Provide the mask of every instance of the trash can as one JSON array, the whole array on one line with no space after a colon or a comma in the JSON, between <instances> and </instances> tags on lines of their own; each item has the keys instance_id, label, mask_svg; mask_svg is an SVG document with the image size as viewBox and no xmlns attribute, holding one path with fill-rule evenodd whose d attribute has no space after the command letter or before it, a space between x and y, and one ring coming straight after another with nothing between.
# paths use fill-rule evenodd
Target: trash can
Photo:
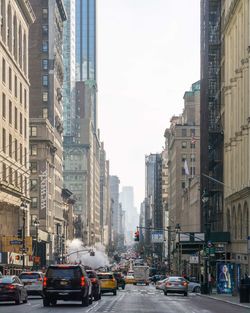
<instances>
[{"instance_id":1,"label":"trash can","mask_svg":"<svg viewBox=\"0 0 250 313\"><path fill-rule=\"evenodd\" d=\"M250 284L242 283L241 282L240 289L240 303L250 303Z\"/></svg>"}]
</instances>

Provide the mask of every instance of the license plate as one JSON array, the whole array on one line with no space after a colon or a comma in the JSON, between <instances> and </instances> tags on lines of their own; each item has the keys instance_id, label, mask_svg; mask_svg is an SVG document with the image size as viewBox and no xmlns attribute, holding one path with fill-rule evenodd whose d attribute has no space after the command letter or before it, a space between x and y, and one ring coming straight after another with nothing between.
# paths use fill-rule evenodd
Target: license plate
<instances>
[{"instance_id":1,"label":"license plate","mask_svg":"<svg viewBox=\"0 0 250 313\"><path fill-rule=\"evenodd\" d=\"M63 285L67 285L69 283L66 281L61 281L60 284Z\"/></svg>"}]
</instances>

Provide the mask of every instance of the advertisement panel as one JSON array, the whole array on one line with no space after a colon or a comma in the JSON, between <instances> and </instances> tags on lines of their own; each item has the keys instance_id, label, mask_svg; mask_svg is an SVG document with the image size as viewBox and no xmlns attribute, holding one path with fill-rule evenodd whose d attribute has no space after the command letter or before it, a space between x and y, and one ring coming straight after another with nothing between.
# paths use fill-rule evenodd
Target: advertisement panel
<instances>
[{"instance_id":1,"label":"advertisement panel","mask_svg":"<svg viewBox=\"0 0 250 313\"><path fill-rule=\"evenodd\" d=\"M164 234L162 230L154 230L153 232L152 230L151 237L151 242L154 243L162 243L164 240Z\"/></svg>"},{"instance_id":2,"label":"advertisement panel","mask_svg":"<svg viewBox=\"0 0 250 313\"><path fill-rule=\"evenodd\" d=\"M222 262L218 262L220 263L217 263L217 292L221 294L232 294L232 293L234 289L234 264Z\"/></svg>"}]
</instances>

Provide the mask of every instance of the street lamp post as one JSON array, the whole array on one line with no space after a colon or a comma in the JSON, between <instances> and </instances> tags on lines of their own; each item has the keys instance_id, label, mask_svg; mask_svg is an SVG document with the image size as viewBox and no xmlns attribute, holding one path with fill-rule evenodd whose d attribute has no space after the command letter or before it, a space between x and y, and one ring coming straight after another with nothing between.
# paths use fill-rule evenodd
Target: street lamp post
<instances>
[{"instance_id":1,"label":"street lamp post","mask_svg":"<svg viewBox=\"0 0 250 313\"><path fill-rule=\"evenodd\" d=\"M38 256L38 228L40 224L39 220L37 219L39 218L36 218L33 223L34 223L34 224L36 231L36 239L35 252L35 256Z\"/></svg>"}]
</instances>

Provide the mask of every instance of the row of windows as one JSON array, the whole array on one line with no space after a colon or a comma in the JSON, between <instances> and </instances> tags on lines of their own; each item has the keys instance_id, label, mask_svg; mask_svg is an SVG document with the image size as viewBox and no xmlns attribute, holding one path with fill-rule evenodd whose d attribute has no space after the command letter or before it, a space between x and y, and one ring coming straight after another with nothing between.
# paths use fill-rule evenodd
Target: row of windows
<instances>
[{"instance_id":1,"label":"row of windows","mask_svg":"<svg viewBox=\"0 0 250 313\"><path fill-rule=\"evenodd\" d=\"M18 170L14 170L12 167L8 166L3 162L2 167L2 180L7 183L12 185L18 188L23 192L24 191L26 195L27 193L27 181L28 183L27 177L19 173Z\"/></svg>"},{"instance_id":2,"label":"row of windows","mask_svg":"<svg viewBox=\"0 0 250 313\"><path fill-rule=\"evenodd\" d=\"M182 137L187 137L187 129L182 129ZM190 134L189 132L190 137L196 136L195 135L195 129L190 129Z\"/></svg>"},{"instance_id":3,"label":"row of windows","mask_svg":"<svg viewBox=\"0 0 250 313\"><path fill-rule=\"evenodd\" d=\"M0 0L0 14L1 18L0 29L0 34L4 43L7 44L10 53L14 55L14 59L19 63L19 67L24 70L25 74L27 74L27 55L28 57L27 48L27 37L25 31L22 27L21 21L18 21L16 13L12 8L9 1L6 7L6 0Z\"/></svg>"},{"instance_id":4,"label":"row of windows","mask_svg":"<svg viewBox=\"0 0 250 313\"><path fill-rule=\"evenodd\" d=\"M2 152L6 154L8 154L8 156L14 159L15 159L15 161L20 163L21 165L25 165L27 168L27 148L24 148L23 150L23 146L20 142L19 144L16 138L15 140L11 134L9 134L8 139L8 145L7 142L7 133L5 128L3 128L2 131Z\"/></svg>"},{"instance_id":5,"label":"row of windows","mask_svg":"<svg viewBox=\"0 0 250 313\"><path fill-rule=\"evenodd\" d=\"M196 161L196 157L195 154L192 154L189 156L186 154L182 154L181 158L182 156L182 162L185 162L186 159L188 162L189 157L190 159L191 162L195 162Z\"/></svg>"},{"instance_id":6,"label":"row of windows","mask_svg":"<svg viewBox=\"0 0 250 313\"><path fill-rule=\"evenodd\" d=\"M12 101L9 100L8 105L8 109L7 106L6 96L3 92L2 95L2 116L5 121L7 118L7 111L8 113L8 121L11 126L12 124L17 131L18 129L21 135L25 134L24 135L24 138L27 138L27 119L23 117L23 115L20 111L18 115L18 112L17 107L14 107L13 109ZM18 128L18 119L19 120L19 130ZM13 111L14 108L14 113Z\"/></svg>"},{"instance_id":7,"label":"row of windows","mask_svg":"<svg viewBox=\"0 0 250 313\"><path fill-rule=\"evenodd\" d=\"M24 104L25 110L27 107L27 91L23 86L21 82L19 82L19 94L18 96L18 80L16 75L15 74L13 78L12 72L12 68L10 66L8 69L8 79L7 78L7 67L6 62L4 58L2 58L2 81L5 85L7 83L7 79L8 81L8 87L10 92L14 91L14 94L15 98L18 98L19 95L20 104ZM13 81L14 79L14 83L13 85ZM14 86L14 90L13 89Z\"/></svg>"},{"instance_id":8,"label":"row of windows","mask_svg":"<svg viewBox=\"0 0 250 313\"><path fill-rule=\"evenodd\" d=\"M195 175L195 167L190 167L189 170L189 174L191 175ZM186 172L184 167L182 167L182 175L186 175Z\"/></svg>"}]
</instances>

